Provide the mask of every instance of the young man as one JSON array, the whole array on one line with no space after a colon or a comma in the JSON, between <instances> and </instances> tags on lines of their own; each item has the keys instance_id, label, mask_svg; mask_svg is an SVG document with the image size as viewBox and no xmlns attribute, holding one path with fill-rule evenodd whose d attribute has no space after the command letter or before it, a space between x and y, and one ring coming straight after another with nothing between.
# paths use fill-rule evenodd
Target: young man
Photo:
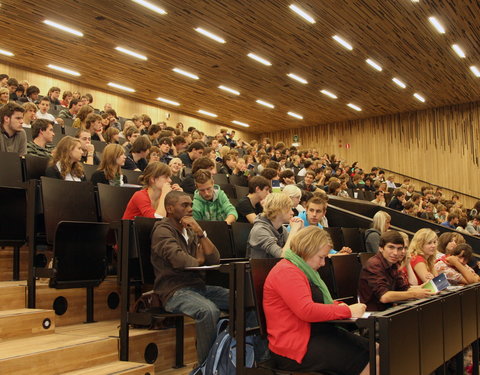
<instances>
[{"instance_id":1,"label":"young man","mask_svg":"<svg viewBox=\"0 0 480 375\"><path fill-rule=\"evenodd\" d=\"M53 142L53 138L55 134L53 130L53 125L46 120L41 119L35 121L32 125L32 136L33 140L27 143L27 153L32 155L51 158L51 151L52 147L47 146Z\"/></svg>"},{"instance_id":2,"label":"young man","mask_svg":"<svg viewBox=\"0 0 480 375\"><path fill-rule=\"evenodd\" d=\"M375 191L375 200L374 198L371 202L381 206L384 207L386 206L385 198L384 196L384 192L380 190L376 190L378 191Z\"/></svg>"},{"instance_id":3,"label":"young man","mask_svg":"<svg viewBox=\"0 0 480 375\"><path fill-rule=\"evenodd\" d=\"M447 217L445 222L442 222L441 225L452 229L456 229L458 225L459 221L459 217L457 214L450 213Z\"/></svg>"},{"instance_id":4,"label":"young man","mask_svg":"<svg viewBox=\"0 0 480 375\"><path fill-rule=\"evenodd\" d=\"M34 86L29 86L26 91L26 96L24 97L19 98L19 101L23 103L29 102L34 103L38 100L38 95L39 97L40 90L38 87Z\"/></svg>"},{"instance_id":5,"label":"young man","mask_svg":"<svg viewBox=\"0 0 480 375\"><path fill-rule=\"evenodd\" d=\"M209 240L208 236L192 216L192 200L185 192L171 191L165 197L166 218L156 223L152 232L152 250L151 259L155 272L155 279L154 290L159 296L165 310L174 313L182 313L195 319L197 359L199 364L203 363L207 356L216 336L216 325L220 315L220 310L227 310L229 291L223 287L206 285L202 273L193 271L185 271L186 267L218 264L221 256L214 244Z\"/></svg>"},{"instance_id":6,"label":"young man","mask_svg":"<svg viewBox=\"0 0 480 375\"><path fill-rule=\"evenodd\" d=\"M50 109L50 101L48 97L43 97L40 101L38 105L39 109L36 114L37 119L44 119L49 121L55 123L55 117L47 111Z\"/></svg>"},{"instance_id":7,"label":"young man","mask_svg":"<svg viewBox=\"0 0 480 375\"><path fill-rule=\"evenodd\" d=\"M298 187L303 190L311 192L315 192L317 189L316 185L314 184L315 176L316 178L315 172L309 171L305 174L304 180L297 184L297 188Z\"/></svg>"},{"instance_id":8,"label":"young man","mask_svg":"<svg viewBox=\"0 0 480 375\"><path fill-rule=\"evenodd\" d=\"M203 156L198 158L193 162L192 169L191 173L187 174L181 183L181 187L183 191L190 194L194 194L196 189L195 182L193 177L196 172L201 169L207 170L214 176L217 172L216 165L211 159L206 156Z\"/></svg>"},{"instance_id":9,"label":"young man","mask_svg":"<svg viewBox=\"0 0 480 375\"><path fill-rule=\"evenodd\" d=\"M84 164L91 165L99 165L101 160L96 156L95 152L95 148L91 141L91 135L89 131L84 129L80 129L76 135L76 139L77 137L80 141L83 154L81 160Z\"/></svg>"},{"instance_id":10,"label":"young man","mask_svg":"<svg viewBox=\"0 0 480 375\"><path fill-rule=\"evenodd\" d=\"M170 138L166 137L165 137L158 139L158 146L162 154L160 158L160 161L168 165L169 163L173 158L169 153L172 146L172 142Z\"/></svg>"},{"instance_id":11,"label":"young man","mask_svg":"<svg viewBox=\"0 0 480 375\"><path fill-rule=\"evenodd\" d=\"M238 215L238 222L253 223L258 214L263 213L263 207L261 203L271 191L271 182L262 176L256 176L251 178L248 183L249 193L238 201L236 208Z\"/></svg>"},{"instance_id":12,"label":"young man","mask_svg":"<svg viewBox=\"0 0 480 375\"><path fill-rule=\"evenodd\" d=\"M388 207L394 209L398 211L402 211L404 207L403 206L406 200L406 195L403 190L398 189L394 192L394 196L393 198L388 205Z\"/></svg>"},{"instance_id":13,"label":"young man","mask_svg":"<svg viewBox=\"0 0 480 375\"><path fill-rule=\"evenodd\" d=\"M419 286L409 287L408 282L400 273L398 269L398 264L405 255L406 251L403 238L398 231L390 230L381 235L378 253L371 257L361 271L358 290L360 302L367 305L367 311L382 311L392 306L394 302L415 298L415 299L426 298L432 294L429 290L423 289Z\"/></svg>"},{"instance_id":14,"label":"young man","mask_svg":"<svg viewBox=\"0 0 480 375\"><path fill-rule=\"evenodd\" d=\"M171 152L171 153L173 156L177 156L183 152L187 147L187 143L184 137L182 136L175 136L172 142L173 146Z\"/></svg>"},{"instance_id":15,"label":"young man","mask_svg":"<svg viewBox=\"0 0 480 375\"><path fill-rule=\"evenodd\" d=\"M51 87L48 92L47 95L49 100L52 105L61 105L59 98L60 94L60 88L56 87Z\"/></svg>"},{"instance_id":16,"label":"young man","mask_svg":"<svg viewBox=\"0 0 480 375\"><path fill-rule=\"evenodd\" d=\"M125 162L124 169L140 171L144 170L148 164L146 158L152 145L150 141L147 136L139 136L135 141L132 146L131 151L127 156L127 158Z\"/></svg>"},{"instance_id":17,"label":"young man","mask_svg":"<svg viewBox=\"0 0 480 375\"><path fill-rule=\"evenodd\" d=\"M25 111L23 115L23 127L26 128L31 128L32 124L36 119L37 106L33 103L27 102L22 105L22 106Z\"/></svg>"},{"instance_id":18,"label":"young man","mask_svg":"<svg viewBox=\"0 0 480 375\"><path fill-rule=\"evenodd\" d=\"M26 134L23 128L23 118L24 108L13 102L9 102L0 108L0 130L2 134L0 136L0 151L7 152L15 152L22 156L26 154L27 143L26 138Z\"/></svg>"},{"instance_id":19,"label":"young man","mask_svg":"<svg viewBox=\"0 0 480 375\"><path fill-rule=\"evenodd\" d=\"M201 142L194 142L188 147L187 151L179 155L180 160L181 159L183 163L186 168L192 168L192 163L193 165L194 160L202 156L205 147L203 143Z\"/></svg>"},{"instance_id":20,"label":"young man","mask_svg":"<svg viewBox=\"0 0 480 375\"><path fill-rule=\"evenodd\" d=\"M228 224L235 222L238 216L234 206L230 202L228 198L218 185L215 185L210 171L203 169L199 169L194 175L195 184L197 189L194 194L193 207L193 216L196 220L215 221L224 221Z\"/></svg>"},{"instance_id":21,"label":"young man","mask_svg":"<svg viewBox=\"0 0 480 375\"><path fill-rule=\"evenodd\" d=\"M69 104L69 108L61 110L58 117L59 117L63 119L75 119L82 105L82 103L77 99L72 99Z\"/></svg>"}]
</instances>

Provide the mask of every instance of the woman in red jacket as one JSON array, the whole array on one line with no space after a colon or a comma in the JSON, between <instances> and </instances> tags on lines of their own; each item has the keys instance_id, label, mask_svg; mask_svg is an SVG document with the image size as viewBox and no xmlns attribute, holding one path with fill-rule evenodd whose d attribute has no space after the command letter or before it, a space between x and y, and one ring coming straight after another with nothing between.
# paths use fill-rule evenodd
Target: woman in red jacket
<instances>
[{"instance_id":1,"label":"woman in red jacket","mask_svg":"<svg viewBox=\"0 0 480 375\"><path fill-rule=\"evenodd\" d=\"M271 271L265 280L263 303L267 325L269 347L278 368L289 371L327 371L343 375L369 374L369 362L368 340L338 328L334 325L326 322L330 320L354 318L361 317L365 311L366 306L362 304L347 305L333 301L327 287L317 272L324 264L332 245L329 234L316 226L310 226L301 230L292 238L290 246L291 250L287 250L284 257Z\"/></svg>"}]
</instances>

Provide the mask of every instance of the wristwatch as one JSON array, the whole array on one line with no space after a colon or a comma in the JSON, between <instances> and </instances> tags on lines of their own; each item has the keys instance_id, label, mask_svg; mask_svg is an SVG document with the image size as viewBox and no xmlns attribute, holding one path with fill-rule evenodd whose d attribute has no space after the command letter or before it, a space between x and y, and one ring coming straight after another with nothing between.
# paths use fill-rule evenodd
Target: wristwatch
<instances>
[{"instance_id":1,"label":"wristwatch","mask_svg":"<svg viewBox=\"0 0 480 375\"><path fill-rule=\"evenodd\" d=\"M204 230L202 235L198 235L199 240L200 239L205 238L207 238L207 235L206 230L205 232Z\"/></svg>"}]
</instances>

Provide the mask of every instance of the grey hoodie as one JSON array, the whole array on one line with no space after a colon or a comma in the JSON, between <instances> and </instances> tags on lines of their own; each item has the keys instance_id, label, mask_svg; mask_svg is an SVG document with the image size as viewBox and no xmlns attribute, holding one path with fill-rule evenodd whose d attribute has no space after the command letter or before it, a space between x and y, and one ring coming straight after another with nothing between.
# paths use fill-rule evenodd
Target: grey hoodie
<instances>
[{"instance_id":1,"label":"grey hoodie","mask_svg":"<svg viewBox=\"0 0 480 375\"><path fill-rule=\"evenodd\" d=\"M253 227L249 235L247 246L246 253L249 258L280 258L282 254L282 249L287 241L288 235L286 228L280 227L278 231L275 229L270 220L263 215L260 215L255 219Z\"/></svg>"}]
</instances>

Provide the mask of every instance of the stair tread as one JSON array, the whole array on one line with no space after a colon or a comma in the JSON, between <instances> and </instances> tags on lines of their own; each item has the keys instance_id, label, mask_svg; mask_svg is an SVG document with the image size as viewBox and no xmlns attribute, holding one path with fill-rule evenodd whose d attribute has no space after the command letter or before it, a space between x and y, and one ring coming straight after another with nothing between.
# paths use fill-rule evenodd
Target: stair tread
<instances>
[{"instance_id":1,"label":"stair tread","mask_svg":"<svg viewBox=\"0 0 480 375\"><path fill-rule=\"evenodd\" d=\"M22 308L20 309L4 310L0 310L0 319L3 317L7 317L25 315L35 314L54 313L54 311L53 310L41 309L34 309Z\"/></svg>"},{"instance_id":2,"label":"stair tread","mask_svg":"<svg viewBox=\"0 0 480 375\"><path fill-rule=\"evenodd\" d=\"M138 370L142 369L146 371L150 371L151 374L153 374L153 367L152 365L134 362L116 361L108 363L91 367L64 373L61 375L96 375L121 374L125 371L130 370Z\"/></svg>"}]
</instances>

